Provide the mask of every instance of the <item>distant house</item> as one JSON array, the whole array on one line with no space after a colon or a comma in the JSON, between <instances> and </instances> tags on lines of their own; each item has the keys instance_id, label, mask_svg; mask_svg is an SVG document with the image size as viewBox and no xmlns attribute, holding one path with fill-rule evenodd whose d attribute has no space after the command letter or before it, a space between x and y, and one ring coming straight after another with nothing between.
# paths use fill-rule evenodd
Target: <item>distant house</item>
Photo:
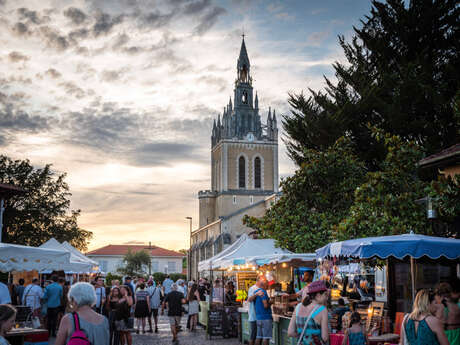
<instances>
[{"instance_id":1,"label":"distant house","mask_svg":"<svg viewBox=\"0 0 460 345\"><path fill-rule=\"evenodd\" d=\"M112 272L111 273L116 274L118 268L123 266L123 258L129 251L136 252L144 250L150 253L151 261L151 273L159 272L166 273L182 273L182 262L184 254L156 246L134 245L108 245L101 248L88 252L86 255L90 258L98 262L100 270L106 273ZM149 273L149 268L145 266L145 271Z\"/></svg>"}]
</instances>

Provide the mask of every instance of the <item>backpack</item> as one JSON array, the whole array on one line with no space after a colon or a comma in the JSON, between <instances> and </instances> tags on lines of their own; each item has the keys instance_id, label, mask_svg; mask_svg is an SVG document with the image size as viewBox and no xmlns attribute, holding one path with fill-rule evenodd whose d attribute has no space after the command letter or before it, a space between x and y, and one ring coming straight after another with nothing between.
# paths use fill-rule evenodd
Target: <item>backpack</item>
<instances>
[{"instance_id":1,"label":"backpack","mask_svg":"<svg viewBox=\"0 0 460 345\"><path fill-rule=\"evenodd\" d=\"M74 325L75 330L74 331L70 337L69 341L68 341L67 345L92 345L90 341L88 340L87 336L84 331L80 329L80 324L78 315L75 311L71 314L73 315Z\"/></svg>"}]
</instances>

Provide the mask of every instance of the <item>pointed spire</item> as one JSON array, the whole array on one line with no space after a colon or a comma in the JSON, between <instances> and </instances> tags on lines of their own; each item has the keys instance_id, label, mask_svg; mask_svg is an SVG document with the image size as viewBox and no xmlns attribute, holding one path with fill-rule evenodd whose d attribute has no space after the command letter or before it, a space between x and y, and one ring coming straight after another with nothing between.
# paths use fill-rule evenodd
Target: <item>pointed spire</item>
<instances>
[{"instance_id":1,"label":"pointed spire","mask_svg":"<svg viewBox=\"0 0 460 345\"><path fill-rule=\"evenodd\" d=\"M255 103L255 109L258 109L258 97L257 92L256 90Z\"/></svg>"},{"instance_id":2,"label":"pointed spire","mask_svg":"<svg viewBox=\"0 0 460 345\"><path fill-rule=\"evenodd\" d=\"M243 65L243 63L246 63L247 67L250 67L250 64L248 55L245 44L244 37L243 35L243 37L238 60L238 66Z\"/></svg>"},{"instance_id":3,"label":"pointed spire","mask_svg":"<svg viewBox=\"0 0 460 345\"><path fill-rule=\"evenodd\" d=\"M277 123L275 122L277 122L275 110L274 108L273 113L273 122Z\"/></svg>"},{"instance_id":4,"label":"pointed spire","mask_svg":"<svg viewBox=\"0 0 460 345\"><path fill-rule=\"evenodd\" d=\"M269 107L269 109L267 121L271 121L270 122L272 121L271 112L271 107Z\"/></svg>"},{"instance_id":5,"label":"pointed spire","mask_svg":"<svg viewBox=\"0 0 460 345\"><path fill-rule=\"evenodd\" d=\"M229 110L231 114L232 111L232 100L230 95L229 102Z\"/></svg>"},{"instance_id":6,"label":"pointed spire","mask_svg":"<svg viewBox=\"0 0 460 345\"><path fill-rule=\"evenodd\" d=\"M217 127L220 128L221 126L220 113L218 116ZM225 112L225 107L224 110Z\"/></svg>"}]
</instances>

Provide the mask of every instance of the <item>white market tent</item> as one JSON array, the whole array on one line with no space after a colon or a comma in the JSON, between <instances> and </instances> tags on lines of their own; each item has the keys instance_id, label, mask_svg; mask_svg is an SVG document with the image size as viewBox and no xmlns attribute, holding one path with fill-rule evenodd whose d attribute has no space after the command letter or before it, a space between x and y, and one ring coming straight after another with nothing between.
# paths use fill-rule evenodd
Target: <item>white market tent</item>
<instances>
[{"instance_id":1,"label":"white market tent","mask_svg":"<svg viewBox=\"0 0 460 345\"><path fill-rule=\"evenodd\" d=\"M241 237L230 246L218 254L209 259L199 262L198 267L199 271L226 269L235 265L259 265L287 262L294 260L313 261L315 258L315 254L296 254L284 249L276 247L274 239L251 239L245 233Z\"/></svg>"},{"instance_id":2,"label":"white market tent","mask_svg":"<svg viewBox=\"0 0 460 345\"><path fill-rule=\"evenodd\" d=\"M67 273L88 273L93 271L94 266L97 266L97 263L81 254L76 249L66 242L61 244L56 239L52 238L38 248L40 248L59 250L63 251L69 254L70 258L69 262L61 266L60 266L59 270L63 270ZM46 271L52 271L50 268Z\"/></svg>"},{"instance_id":3,"label":"white market tent","mask_svg":"<svg viewBox=\"0 0 460 345\"><path fill-rule=\"evenodd\" d=\"M6 243L0 243L0 271L5 272L10 272L15 271L19 272L26 271L31 271L35 270L39 272L42 272L46 270L60 270L63 265L67 265L70 261L70 253L61 250L49 249L25 246Z\"/></svg>"}]
</instances>

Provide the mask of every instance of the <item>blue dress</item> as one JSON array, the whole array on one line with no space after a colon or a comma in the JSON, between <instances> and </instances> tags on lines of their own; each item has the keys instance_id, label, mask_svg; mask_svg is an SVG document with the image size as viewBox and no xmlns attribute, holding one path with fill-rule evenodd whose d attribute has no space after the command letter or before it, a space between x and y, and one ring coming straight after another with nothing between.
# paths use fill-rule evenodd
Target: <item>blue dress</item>
<instances>
[{"instance_id":1,"label":"blue dress","mask_svg":"<svg viewBox=\"0 0 460 345\"><path fill-rule=\"evenodd\" d=\"M418 327L416 332L415 327L415 321L409 318L404 328L405 330L407 339L410 345L439 345L439 342L435 334L430 328L424 319L418 322Z\"/></svg>"},{"instance_id":2,"label":"blue dress","mask_svg":"<svg viewBox=\"0 0 460 345\"><path fill-rule=\"evenodd\" d=\"M323 310L325 309L325 306L321 306L312 313L306 329L304 333L302 341L303 345L319 345L323 343L321 336L321 326L314 320L315 316L319 314ZM303 317L299 317L299 309L301 305L299 303L295 310L296 314L296 321L297 333L301 336L305 323L309 316Z\"/></svg>"},{"instance_id":3,"label":"blue dress","mask_svg":"<svg viewBox=\"0 0 460 345\"><path fill-rule=\"evenodd\" d=\"M350 332L349 330L348 335L348 337L349 345L366 345L366 340L365 335L361 332Z\"/></svg>"}]
</instances>

